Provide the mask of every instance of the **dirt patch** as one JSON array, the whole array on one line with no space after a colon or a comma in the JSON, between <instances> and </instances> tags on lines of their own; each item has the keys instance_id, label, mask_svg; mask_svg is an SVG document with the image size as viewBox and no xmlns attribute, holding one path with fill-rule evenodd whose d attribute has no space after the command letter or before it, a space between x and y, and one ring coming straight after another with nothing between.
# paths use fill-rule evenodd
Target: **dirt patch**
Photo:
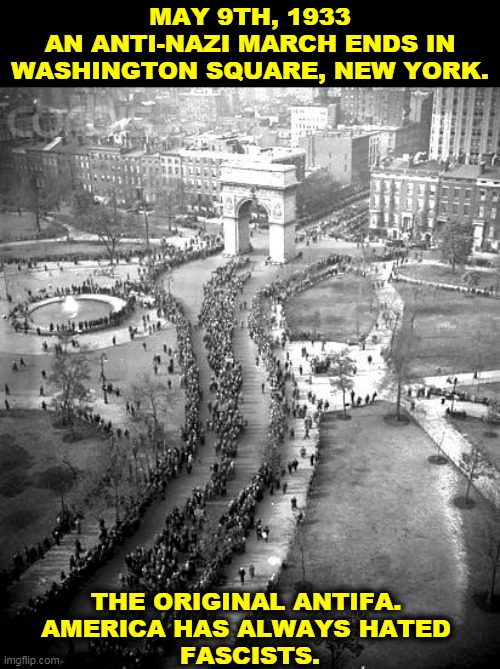
<instances>
[{"instance_id":1,"label":"dirt patch","mask_svg":"<svg viewBox=\"0 0 500 669\"><path fill-rule=\"evenodd\" d=\"M37 514L35 510L23 508L15 511L8 515L5 519L5 523L14 531L18 531L23 529L31 524L36 518Z\"/></svg>"},{"instance_id":2,"label":"dirt patch","mask_svg":"<svg viewBox=\"0 0 500 669\"><path fill-rule=\"evenodd\" d=\"M360 335L369 331L378 315L378 302L368 280L352 275L331 278L310 289L304 291L290 300L285 309L288 324L294 338L303 339L323 337L328 341L347 342L351 340L358 341Z\"/></svg>"},{"instance_id":3,"label":"dirt patch","mask_svg":"<svg viewBox=\"0 0 500 669\"><path fill-rule=\"evenodd\" d=\"M395 427L404 427L408 425L412 420L406 414L402 413L398 417L396 413L391 413L384 416L384 422L388 425Z\"/></svg>"},{"instance_id":4,"label":"dirt patch","mask_svg":"<svg viewBox=\"0 0 500 669\"><path fill-rule=\"evenodd\" d=\"M0 411L2 432L0 436L0 537L0 568L10 564L11 555L26 545L31 545L42 539L50 532L61 504L61 494L64 494L65 502L83 508L84 491L73 473L90 471L99 473L102 433L88 424L78 424L78 431L86 437L76 445L63 443L66 430L55 430L52 424L54 417L51 412L33 411L16 409L8 412Z\"/></svg>"},{"instance_id":5,"label":"dirt patch","mask_svg":"<svg viewBox=\"0 0 500 669\"><path fill-rule=\"evenodd\" d=\"M470 510L475 508L476 502L472 499L470 497L466 500L465 496L461 495L454 498L453 503L457 508L465 510Z\"/></svg>"},{"instance_id":6,"label":"dirt patch","mask_svg":"<svg viewBox=\"0 0 500 669\"><path fill-rule=\"evenodd\" d=\"M445 456L441 455L432 455L427 458L427 459L429 463L437 465L445 465L449 463L449 461Z\"/></svg>"},{"instance_id":7,"label":"dirt patch","mask_svg":"<svg viewBox=\"0 0 500 669\"><path fill-rule=\"evenodd\" d=\"M347 658L342 667L357 669L361 666L395 669L405 666L417 669L492 667L500 651L497 617L479 610L473 599L474 592L486 590L489 580L482 547L479 517L493 516L490 506L481 498L476 501L476 508L466 513L455 507L452 499L463 493L466 480L455 467L429 467L428 457L436 456L436 446L412 420L402 432L384 422L383 417L395 409L381 402L355 415L350 423L342 423L325 414L320 437L320 456L304 520L302 545L306 547L304 575L299 546L291 551L279 584L284 596L294 592L296 582L303 579L313 582L315 592L390 592L393 599L402 605L403 618L446 618L452 623L452 635L446 639L418 639L362 640L364 648L359 658ZM360 460L370 465L360 470Z\"/></svg>"},{"instance_id":8,"label":"dirt patch","mask_svg":"<svg viewBox=\"0 0 500 669\"><path fill-rule=\"evenodd\" d=\"M3 481L0 486L0 495L7 498L13 498L22 493L30 487L30 478L24 474L11 472L7 480Z\"/></svg>"},{"instance_id":9,"label":"dirt patch","mask_svg":"<svg viewBox=\"0 0 500 669\"><path fill-rule=\"evenodd\" d=\"M32 477L32 483L35 487L48 489L59 493L61 491L68 491L75 480L75 475L71 470L57 466L54 467L39 473Z\"/></svg>"},{"instance_id":10,"label":"dirt patch","mask_svg":"<svg viewBox=\"0 0 500 669\"><path fill-rule=\"evenodd\" d=\"M14 469L21 468L26 469L31 465L32 458L27 451L16 443L13 435L4 433L0 435L0 471L5 472Z\"/></svg>"}]
</instances>

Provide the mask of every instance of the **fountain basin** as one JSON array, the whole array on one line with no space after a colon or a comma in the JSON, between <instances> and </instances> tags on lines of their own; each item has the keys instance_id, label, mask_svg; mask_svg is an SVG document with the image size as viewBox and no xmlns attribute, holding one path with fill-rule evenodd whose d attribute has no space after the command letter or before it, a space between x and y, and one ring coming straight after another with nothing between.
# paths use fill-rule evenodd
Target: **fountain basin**
<instances>
[{"instance_id":1,"label":"fountain basin","mask_svg":"<svg viewBox=\"0 0 500 669\"><path fill-rule=\"evenodd\" d=\"M44 333L56 332L58 328L70 328L74 331L85 331L113 325L113 321L120 312L126 307L126 302L122 299L111 295L93 293L73 296L57 297L49 298L36 303L30 309L28 313L28 320L32 328L38 328Z\"/></svg>"}]
</instances>

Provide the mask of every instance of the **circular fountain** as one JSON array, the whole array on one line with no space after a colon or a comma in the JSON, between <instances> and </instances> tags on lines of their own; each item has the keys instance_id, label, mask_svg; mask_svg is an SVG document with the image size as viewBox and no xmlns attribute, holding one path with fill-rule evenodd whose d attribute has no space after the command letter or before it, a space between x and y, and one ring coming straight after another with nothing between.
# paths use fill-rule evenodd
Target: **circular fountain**
<instances>
[{"instance_id":1,"label":"circular fountain","mask_svg":"<svg viewBox=\"0 0 500 669\"><path fill-rule=\"evenodd\" d=\"M126 306L126 302L120 298L104 294L86 294L76 296L70 295L43 300L33 305L28 313L28 321L32 328L38 329L45 334L67 328L77 331L83 331L105 327L112 324L118 314L123 311Z\"/></svg>"}]
</instances>

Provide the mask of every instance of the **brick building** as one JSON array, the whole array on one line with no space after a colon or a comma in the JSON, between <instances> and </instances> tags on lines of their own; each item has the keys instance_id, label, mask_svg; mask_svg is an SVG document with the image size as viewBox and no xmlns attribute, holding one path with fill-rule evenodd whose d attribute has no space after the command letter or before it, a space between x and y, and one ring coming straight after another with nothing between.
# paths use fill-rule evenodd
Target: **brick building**
<instances>
[{"instance_id":1,"label":"brick building","mask_svg":"<svg viewBox=\"0 0 500 669\"><path fill-rule=\"evenodd\" d=\"M370 190L370 234L375 237L388 237L394 239L430 241L439 236L439 232L446 224L461 221L469 222L473 228L474 249L500 250L500 168L493 166L456 164L451 168L436 161L413 165L408 159L395 161L373 169L371 173Z\"/></svg>"}]
</instances>

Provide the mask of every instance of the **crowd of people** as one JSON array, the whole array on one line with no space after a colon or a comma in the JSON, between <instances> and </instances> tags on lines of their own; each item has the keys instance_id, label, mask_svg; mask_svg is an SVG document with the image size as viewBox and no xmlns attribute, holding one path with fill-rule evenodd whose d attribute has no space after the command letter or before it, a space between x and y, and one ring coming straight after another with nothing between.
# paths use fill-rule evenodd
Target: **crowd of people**
<instances>
[{"instance_id":1,"label":"crowd of people","mask_svg":"<svg viewBox=\"0 0 500 669\"><path fill-rule=\"evenodd\" d=\"M234 308L250 274L245 266L246 260L234 261L218 269L204 288L204 300L196 327L203 327L207 356L212 372L210 384L209 415L204 428L214 432L216 458L205 485L194 489L183 506L174 508L166 517L164 528L149 548L139 546L127 556L127 573L120 575L121 586L148 591L204 591L219 583L222 571L236 551L244 551L247 535L259 525L254 512L267 490L279 488L286 473L280 455L280 447L286 437L288 415L302 417L306 430L319 420L323 406L318 405L311 419L296 393L297 386L288 358L282 360L284 346L290 334L285 330L277 340L271 330L276 324L277 305L283 305L292 295L329 276L350 267L350 258L336 253L262 289L253 299L248 317L249 333L259 349L256 364L265 366L269 393L270 412L267 449L250 482L229 502L225 512L214 520L207 508L210 500L227 495L227 484L234 472L239 437L246 424L240 406L242 395L242 366L235 358L232 343L234 329L238 324ZM54 583L46 595L32 602L14 621L25 625L28 620L39 623L64 607L79 586L102 564L112 556L117 544L136 530L146 509L156 495L165 493L165 483L169 478L174 457L176 475L188 464L204 441L205 434L200 418L200 407L203 394L192 343L191 325L178 301L157 284L146 287L159 312L176 326L181 383L186 395L185 422L182 431L183 449L158 453L155 470L138 498L125 508L121 519L108 529L103 523L96 548L84 551L76 544L69 572L60 584ZM106 640L92 644L91 652L100 657L115 658L119 667L151 666L167 652L174 652L171 639L159 649L154 643L130 649ZM292 403L287 398L286 381L292 382ZM172 621L167 613L162 618L165 629L170 629ZM297 458L289 463L290 475L296 470L298 463ZM148 280L162 277L155 272ZM270 530L264 528L267 539Z\"/></svg>"},{"instance_id":2,"label":"crowd of people","mask_svg":"<svg viewBox=\"0 0 500 669\"><path fill-rule=\"evenodd\" d=\"M164 528L150 548L140 546L126 558L128 573L120 577L123 587L139 588L147 592L205 591L219 584L223 568L231 561L234 552L245 551L246 536L256 527L255 507L262 499L266 488L274 486L274 473L268 462L262 462L246 487L228 503L227 511L215 520L207 514L207 503L212 499L225 496L237 453L238 438L245 425L239 404L242 376L241 364L233 357L232 337L236 322L235 313L236 299L251 274L244 271L245 259L230 263L216 271L214 277L204 286L204 300L198 322L205 329L204 338L208 360L213 373L210 386L215 398L208 401L210 414L209 425L216 435L215 447L216 461L211 467L210 478L203 487L194 489L182 508L175 507L166 517ZM172 617L167 612L162 619L164 629L171 629ZM173 652L174 644L170 638L163 646L164 652ZM150 645L146 652L156 658L154 647ZM103 647L99 644L98 651L103 653ZM107 648L111 654L117 652Z\"/></svg>"},{"instance_id":3,"label":"crowd of people","mask_svg":"<svg viewBox=\"0 0 500 669\"><path fill-rule=\"evenodd\" d=\"M492 284L488 287L481 288L477 286L470 285L468 286L456 284L450 284L424 279L419 279L407 276L401 273L395 268L393 274L393 280L405 282L415 285L422 285L429 286L433 288L438 288L448 291L464 293L470 295L475 295L483 297L488 297L496 299L499 297L498 285Z\"/></svg>"},{"instance_id":4,"label":"crowd of people","mask_svg":"<svg viewBox=\"0 0 500 669\"><path fill-rule=\"evenodd\" d=\"M158 454L154 467L147 475L146 485L138 492L137 498L123 502L120 520L108 531L99 535L99 540L96 546L85 551L77 550L72 558L68 574L58 583L54 582L45 594L29 601L28 606L20 611L14 618L6 623L15 626L30 621L43 620L49 610L60 607L71 597L82 582L113 555L115 546L135 531L151 501L159 494L164 495L166 482L179 473L184 463L188 463L191 455L203 437L199 419L199 409L201 398L199 375L191 340L191 326L180 302L161 287L159 280L155 284L153 279L161 279L161 273L156 271L144 279L144 292L153 297L157 313L175 324L177 336L177 353L181 371L181 383L185 393L185 423L182 429L185 445L184 449L170 449ZM21 572L44 554L54 543L43 541L41 551L38 546L26 549L26 560L21 554L17 555L11 571L2 573L2 586L5 590L12 581L20 576ZM78 417L104 429L109 437L130 438L129 429L116 427L91 411L82 411ZM174 262L187 261L194 258L190 253L176 253ZM60 538L63 532L56 527L56 537ZM150 439L152 435L143 435L143 439ZM75 526L71 524L67 529L72 530ZM123 283L116 288L123 289ZM132 283L127 280L127 288Z\"/></svg>"}]
</instances>

